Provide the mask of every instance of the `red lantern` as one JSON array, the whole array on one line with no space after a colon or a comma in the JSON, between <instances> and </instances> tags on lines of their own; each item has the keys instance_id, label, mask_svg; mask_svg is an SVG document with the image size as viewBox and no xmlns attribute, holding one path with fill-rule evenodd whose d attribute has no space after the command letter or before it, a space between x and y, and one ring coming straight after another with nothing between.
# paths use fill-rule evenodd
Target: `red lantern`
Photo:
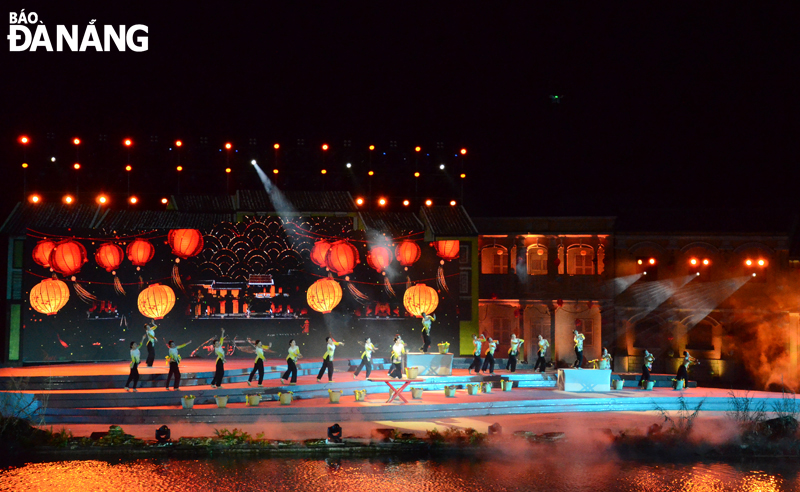
<instances>
[{"instance_id":1,"label":"red lantern","mask_svg":"<svg viewBox=\"0 0 800 492\"><path fill-rule=\"evenodd\" d=\"M65 276L69 276L79 272L83 264L87 262L87 254L86 250L82 244L71 239L67 239L57 243L50 254L49 261L50 267L56 272Z\"/></svg>"},{"instance_id":2,"label":"red lantern","mask_svg":"<svg viewBox=\"0 0 800 492\"><path fill-rule=\"evenodd\" d=\"M310 257L311 261L322 268L327 268L326 255L331 246L331 244L326 241L317 241L312 249Z\"/></svg>"},{"instance_id":3,"label":"red lantern","mask_svg":"<svg viewBox=\"0 0 800 492\"><path fill-rule=\"evenodd\" d=\"M308 305L313 309L324 314L329 313L338 305L342 297L342 289L338 282L331 278L324 278L318 280L311 285L307 292L307 297Z\"/></svg>"},{"instance_id":4,"label":"red lantern","mask_svg":"<svg viewBox=\"0 0 800 492\"><path fill-rule=\"evenodd\" d=\"M419 246L414 241L408 240L403 241L397 246L395 254L398 262L405 267L406 271L409 266L413 265L421 256L421 251Z\"/></svg>"},{"instance_id":5,"label":"red lantern","mask_svg":"<svg viewBox=\"0 0 800 492\"><path fill-rule=\"evenodd\" d=\"M154 247L148 240L137 238L128 245L126 251L127 256L133 265L137 266L137 270L142 266L143 266L153 258L154 254Z\"/></svg>"},{"instance_id":6,"label":"red lantern","mask_svg":"<svg viewBox=\"0 0 800 492\"><path fill-rule=\"evenodd\" d=\"M54 315L66 304L70 296L68 287L66 283L57 279L45 279L31 289L30 297L31 307L40 313L48 315Z\"/></svg>"},{"instance_id":7,"label":"red lantern","mask_svg":"<svg viewBox=\"0 0 800 492\"><path fill-rule=\"evenodd\" d=\"M367 263L371 268L375 269L378 273L382 273L390 264L392 260L392 253L388 248L381 246L377 246L370 249L367 258Z\"/></svg>"},{"instance_id":8,"label":"red lantern","mask_svg":"<svg viewBox=\"0 0 800 492\"><path fill-rule=\"evenodd\" d=\"M459 257L460 243L458 240L442 240L431 243L435 248L438 256L448 261Z\"/></svg>"},{"instance_id":9,"label":"red lantern","mask_svg":"<svg viewBox=\"0 0 800 492\"><path fill-rule=\"evenodd\" d=\"M50 268L49 256L51 252L55 246L55 242L49 239L45 239L38 242L34 248L32 255L35 262L41 266L45 268Z\"/></svg>"},{"instance_id":10,"label":"red lantern","mask_svg":"<svg viewBox=\"0 0 800 492\"><path fill-rule=\"evenodd\" d=\"M138 307L140 311L145 317L155 319L161 319L169 313L175 304L175 296L174 292L170 287L159 284L153 284L141 292L138 297Z\"/></svg>"},{"instance_id":11,"label":"red lantern","mask_svg":"<svg viewBox=\"0 0 800 492\"><path fill-rule=\"evenodd\" d=\"M98 265L106 270L107 272L112 273L117 269L123 260L124 256L124 253L121 247L113 243L105 243L98 248L95 254L95 259Z\"/></svg>"},{"instance_id":12,"label":"red lantern","mask_svg":"<svg viewBox=\"0 0 800 492\"><path fill-rule=\"evenodd\" d=\"M329 270L338 275L345 275L352 272L356 264L360 262L358 256L358 251L353 245L346 241L338 241L331 244L326 256L326 263Z\"/></svg>"},{"instance_id":13,"label":"red lantern","mask_svg":"<svg viewBox=\"0 0 800 492\"><path fill-rule=\"evenodd\" d=\"M195 256L201 252L204 244L202 234L197 229L175 229L169 231L168 238L168 243L172 249L172 253L181 258L186 259Z\"/></svg>"},{"instance_id":14,"label":"red lantern","mask_svg":"<svg viewBox=\"0 0 800 492\"><path fill-rule=\"evenodd\" d=\"M421 317L422 313L432 314L438 305L438 295L436 290L424 284L418 284L407 289L403 297L403 302L405 307L408 312L417 317Z\"/></svg>"}]
</instances>

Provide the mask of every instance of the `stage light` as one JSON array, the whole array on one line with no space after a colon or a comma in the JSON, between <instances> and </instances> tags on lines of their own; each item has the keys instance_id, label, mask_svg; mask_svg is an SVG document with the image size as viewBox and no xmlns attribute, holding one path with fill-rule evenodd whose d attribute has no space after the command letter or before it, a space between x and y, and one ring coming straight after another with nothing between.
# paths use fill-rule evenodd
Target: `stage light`
<instances>
[{"instance_id":1,"label":"stage light","mask_svg":"<svg viewBox=\"0 0 800 492\"><path fill-rule=\"evenodd\" d=\"M132 204L136 204L138 202L138 198L134 196L132 196L129 198L129 202Z\"/></svg>"},{"instance_id":2,"label":"stage light","mask_svg":"<svg viewBox=\"0 0 800 492\"><path fill-rule=\"evenodd\" d=\"M255 159L251 160L251 165L255 166L257 164Z\"/></svg>"},{"instance_id":3,"label":"stage light","mask_svg":"<svg viewBox=\"0 0 800 492\"><path fill-rule=\"evenodd\" d=\"M124 142L123 142L126 147L130 147L132 144L132 140L130 139L125 139Z\"/></svg>"},{"instance_id":4,"label":"stage light","mask_svg":"<svg viewBox=\"0 0 800 492\"><path fill-rule=\"evenodd\" d=\"M421 147L420 146L416 146L415 149L416 152L420 152L421 151Z\"/></svg>"},{"instance_id":5,"label":"stage light","mask_svg":"<svg viewBox=\"0 0 800 492\"><path fill-rule=\"evenodd\" d=\"M643 275L646 276L647 274L646 270L644 273L643 271Z\"/></svg>"},{"instance_id":6,"label":"stage light","mask_svg":"<svg viewBox=\"0 0 800 492\"><path fill-rule=\"evenodd\" d=\"M132 166L128 165L126 165L125 170L129 172L132 170Z\"/></svg>"},{"instance_id":7,"label":"stage light","mask_svg":"<svg viewBox=\"0 0 800 492\"><path fill-rule=\"evenodd\" d=\"M225 146L225 148L229 150L229 149L233 148L232 147L231 143L226 143Z\"/></svg>"},{"instance_id":8,"label":"stage light","mask_svg":"<svg viewBox=\"0 0 800 492\"><path fill-rule=\"evenodd\" d=\"M375 147L374 145L370 145L369 148L370 151L372 151L376 148Z\"/></svg>"},{"instance_id":9,"label":"stage light","mask_svg":"<svg viewBox=\"0 0 800 492\"><path fill-rule=\"evenodd\" d=\"M177 147L181 147L182 146L182 142L181 140L177 140L175 143L176 148Z\"/></svg>"},{"instance_id":10,"label":"stage light","mask_svg":"<svg viewBox=\"0 0 800 492\"><path fill-rule=\"evenodd\" d=\"M429 199L425 201L425 205L427 206L431 206L433 204L432 200Z\"/></svg>"},{"instance_id":11,"label":"stage light","mask_svg":"<svg viewBox=\"0 0 800 492\"><path fill-rule=\"evenodd\" d=\"M327 173L327 170L326 169L322 169L321 171L321 175L322 173L323 175Z\"/></svg>"},{"instance_id":12,"label":"stage light","mask_svg":"<svg viewBox=\"0 0 800 492\"><path fill-rule=\"evenodd\" d=\"M171 432L168 426L163 425L155 431L155 436L156 440L160 443L165 443L170 440Z\"/></svg>"},{"instance_id":13,"label":"stage light","mask_svg":"<svg viewBox=\"0 0 800 492\"><path fill-rule=\"evenodd\" d=\"M352 164L348 162L347 164L346 162L346 168L350 169L352 166Z\"/></svg>"},{"instance_id":14,"label":"stage light","mask_svg":"<svg viewBox=\"0 0 800 492\"><path fill-rule=\"evenodd\" d=\"M745 265L747 266L751 266L752 264L752 260L748 259L745 261Z\"/></svg>"},{"instance_id":15,"label":"stage light","mask_svg":"<svg viewBox=\"0 0 800 492\"><path fill-rule=\"evenodd\" d=\"M279 172L279 170L277 169L273 169L273 173L276 174L280 173Z\"/></svg>"},{"instance_id":16,"label":"stage light","mask_svg":"<svg viewBox=\"0 0 800 492\"><path fill-rule=\"evenodd\" d=\"M757 263L758 263L759 266L764 266L766 262L764 261L766 260L760 259L759 259Z\"/></svg>"},{"instance_id":17,"label":"stage light","mask_svg":"<svg viewBox=\"0 0 800 492\"><path fill-rule=\"evenodd\" d=\"M386 199L384 198L380 198L378 201L379 205L381 206L385 206L386 204Z\"/></svg>"},{"instance_id":18,"label":"stage light","mask_svg":"<svg viewBox=\"0 0 800 492\"><path fill-rule=\"evenodd\" d=\"M337 423L332 426L327 428L327 437L326 442L341 443L342 441L342 436L343 430L341 426Z\"/></svg>"},{"instance_id":19,"label":"stage light","mask_svg":"<svg viewBox=\"0 0 800 492\"><path fill-rule=\"evenodd\" d=\"M20 143L25 144L27 144L29 141L28 137L23 135L19 139Z\"/></svg>"},{"instance_id":20,"label":"stage light","mask_svg":"<svg viewBox=\"0 0 800 492\"><path fill-rule=\"evenodd\" d=\"M450 203L451 206L455 206L456 205L456 201L455 200L451 200Z\"/></svg>"},{"instance_id":21,"label":"stage light","mask_svg":"<svg viewBox=\"0 0 800 492\"><path fill-rule=\"evenodd\" d=\"M756 277L756 273L754 273L756 272L752 273L752 277Z\"/></svg>"},{"instance_id":22,"label":"stage light","mask_svg":"<svg viewBox=\"0 0 800 492\"><path fill-rule=\"evenodd\" d=\"M74 145L79 145L81 142L79 138L74 138L73 141Z\"/></svg>"},{"instance_id":23,"label":"stage light","mask_svg":"<svg viewBox=\"0 0 800 492\"><path fill-rule=\"evenodd\" d=\"M74 198L70 195L65 195L62 199L62 201L63 203L68 205L73 203L74 202Z\"/></svg>"},{"instance_id":24,"label":"stage light","mask_svg":"<svg viewBox=\"0 0 800 492\"><path fill-rule=\"evenodd\" d=\"M444 170L445 169L445 165L444 164L440 164L439 168L440 170Z\"/></svg>"},{"instance_id":25,"label":"stage light","mask_svg":"<svg viewBox=\"0 0 800 492\"><path fill-rule=\"evenodd\" d=\"M178 166L177 165L176 170L179 172L183 170L183 167L182 166Z\"/></svg>"},{"instance_id":26,"label":"stage light","mask_svg":"<svg viewBox=\"0 0 800 492\"><path fill-rule=\"evenodd\" d=\"M168 199L166 198L162 198L161 201L162 204L166 204L168 203Z\"/></svg>"},{"instance_id":27,"label":"stage light","mask_svg":"<svg viewBox=\"0 0 800 492\"><path fill-rule=\"evenodd\" d=\"M27 168L28 166L28 164L27 163L23 163L22 166L22 168Z\"/></svg>"},{"instance_id":28,"label":"stage light","mask_svg":"<svg viewBox=\"0 0 800 492\"><path fill-rule=\"evenodd\" d=\"M359 197L356 200L356 204L358 205L362 205L364 202L363 198Z\"/></svg>"},{"instance_id":29,"label":"stage light","mask_svg":"<svg viewBox=\"0 0 800 492\"><path fill-rule=\"evenodd\" d=\"M36 194L33 194L29 196L29 200L30 202L35 204L40 202L41 201L41 197L40 196Z\"/></svg>"},{"instance_id":30,"label":"stage light","mask_svg":"<svg viewBox=\"0 0 800 492\"><path fill-rule=\"evenodd\" d=\"M280 148L280 144L279 143L275 143L273 146L275 150L278 150Z\"/></svg>"},{"instance_id":31,"label":"stage light","mask_svg":"<svg viewBox=\"0 0 800 492\"><path fill-rule=\"evenodd\" d=\"M225 171L227 173L231 173L231 168L226 168Z\"/></svg>"},{"instance_id":32,"label":"stage light","mask_svg":"<svg viewBox=\"0 0 800 492\"><path fill-rule=\"evenodd\" d=\"M323 143L322 148L323 151L327 151L329 147L328 144L324 144Z\"/></svg>"},{"instance_id":33,"label":"stage light","mask_svg":"<svg viewBox=\"0 0 800 492\"><path fill-rule=\"evenodd\" d=\"M650 265L655 265L656 261L656 259L654 258L650 258L648 261Z\"/></svg>"},{"instance_id":34,"label":"stage light","mask_svg":"<svg viewBox=\"0 0 800 492\"><path fill-rule=\"evenodd\" d=\"M55 162L56 160L56 158L55 157L51 157L51 162Z\"/></svg>"},{"instance_id":35,"label":"stage light","mask_svg":"<svg viewBox=\"0 0 800 492\"><path fill-rule=\"evenodd\" d=\"M643 264L643 260L642 259L638 259L637 262L640 266L641 265Z\"/></svg>"},{"instance_id":36,"label":"stage light","mask_svg":"<svg viewBox=\"0 0 800 492\"><path fill-rule=\"evenodd\" d=\"M700 272L696 272L696 276L700 276Z\"/></svg>"},{"instance_id":37,"label":"stage light","mask_svg":"<svg viewBox=\"0 0 800 492\"><path fill-rule=\"evenodd\" d=\"M97 196L96 200L98 204L103 205L107 203L109 201L107 196L101 194Z\"/></svg>"},{"instance_id":38,"label":"stage light","mask_svg":"<svg viewBox=\"0 0 800 492\"><path fill-rule=\"evenodd\" d=\"M466 155L467 151L467 149L466 148L462 148L460 151L460 152L462 155Z\"/></svg>"},{"instance_id":39,"label":"stage light","mask_svg":"<svg viewBox=\"0 0 800 492\"><path fill-rule=\"evenodd\" d=\"M369 171L368 174L369 176L373 176L374 174L374 172L373 171Z\"/></svg>"},{"instance_id":40,"label":"stage light","mask_svg":"<svg viewBox=\"0 0 800 492\"><path fill-rule=\"evenodd\" d=\"M710 264L710 261L707 259L703 259L703 265L707 265L706 266Z\"/></svg>"},{"instance_id":41,"label":"stage light","mask_svg":"<svg viewBox=\"0 0 800 492\"><path fill-rule=\"evenodd\" d=\"M81 167L82 166L78 163L75 163L73 166L73 167L75 170L79 170Z\"/></svg>"},{"instance_id":42,"label":"stage light","mask_svg":"<svg viewBox=\"0 0 800 492\"><path fill-rule=\"evenodd\" d=\"M403 203L404 206L409 206L410 204L409 200L404 200Z\"/></svg>"},{"instance_id":43,"label":"stage light","mask_svg":"<svg viewBox=\"0 0 800 492\"><path fill-rule=\"evenodd\" d=\"M420 173L419 172L415 172L414 175L415 177L419 177L420 175Z\"/></svg>"},{"instance_id":44,"label":"stage light","mask_svg":"<svg viewBox=\"0 0 800 492\"><path fill-rule=\"evenodd\" d=\"M463 173L459 176L463 179L466 178L466 174Z\"/></svg>"},{"instance_id":45,"label":"stage light","mask_svg":"<svg viewBox=\"0 0 800 492\"><path fill-rule=\"evenodd\" d=\"M691 258L690 260L690 264L692 265L696 265L698 264L698 260L695 258Z\"/></svg>"}]
</instances>

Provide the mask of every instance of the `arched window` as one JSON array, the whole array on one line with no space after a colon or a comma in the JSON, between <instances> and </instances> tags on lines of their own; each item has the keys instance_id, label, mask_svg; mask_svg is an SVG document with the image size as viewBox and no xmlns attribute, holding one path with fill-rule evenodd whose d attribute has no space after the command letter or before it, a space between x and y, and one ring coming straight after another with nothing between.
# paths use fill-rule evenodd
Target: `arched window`
<instances>
[{"instance_id":1,"label":"arched window","mask_svg":"<svg viewBox=\"0 0 800 492\"><path fill-rule=\"evenodd\" d=\"M605 269L605 251L603 246L599 246L597 253L597 274L602 275Z\"/></svg>"},{"instance_id":2,"label":"arched window","mask_svg":"<svg viewBox=\"0 0 800 492\"><path fill-rule=\"evenodd\" d=\"M686 348L689 350L714 350L713 337L713 325L709 322L705 320L688 329Z\"/></svg>"},{"instance_id":3,"label":"arched window","mask_svg":"<svg viewBox=\"0 0 800 492\"><path fill-rule=\"evenodd\" d=\"M535 244L528 247L527 252L527 270L529 275L547 275L548 271L547 263L548 257L548 252L546 247L538 244Z\"/></svg>"},{"instance_id":4,"label":"arched window","mask_svg":"<svg viewBox=\"0 0 800 492\"><path fill-rule=\"evenodd\" d=\"M481 251L481 274L508 274L509 256L508 252L505 247L498 245L484 247Z\"/></svg>"},{"instance_id":5,"label":"arched window","mask_svg":"<svg viewBox=\"0 0 800 492\"><path fill-rule=\"evenodd\" d=\"M591 246L583 245L573 245L568 247L567 252L567 273L570 275L590 275L594 274L594 251Z\"/></svg>"}]
</instances>

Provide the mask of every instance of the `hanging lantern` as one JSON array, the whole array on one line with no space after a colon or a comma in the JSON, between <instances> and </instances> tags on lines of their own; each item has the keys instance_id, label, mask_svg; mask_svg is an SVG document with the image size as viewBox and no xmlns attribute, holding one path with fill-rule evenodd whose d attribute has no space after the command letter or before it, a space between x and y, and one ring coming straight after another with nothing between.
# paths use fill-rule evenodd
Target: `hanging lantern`
<instances>
[{"instance_id":1,"label":"hanging lantern","mask_svg":"<svg viewBox=\"0 0 800 492\"><path fill-rule=\"evenodd\" d=\"M331 244L326 254L326 263L329 270L338 275L345 275L353 272L355 265L359 263L358 252L355 246L346 241L338 241Z\"/></svg>"},{"instance_id":2,"label":"hanging lantern","mask_svg":"<svg viewBox=\"0 0 800 492\"><path fill-rule=\"evenodd\" d=\"M406 290L403 299L404 306L408 312L417 317L421 317L422 313L430 314L434 312L439 302L436 290L424 284L417 284Z\"/></svg>"},{"instance_id":3,"label":"hanging lantern","mask_svg":"<svg viewBox=\"0 0 800 492\"><path fill-rule=\"evenodd\" d=\"M125 292L120 281L116 274L116 270L122 262L124 257L124 253L121 247L113 243L105 243L99 247L95 253L95 260L99 266L103 268L114 276L114 287L117 293L125 295Z\"/></svg>"},{"instance_id":4,"label":"hanging lantern","mask_svg":"<svg viewBox=\"0 0 800 492\"><path fill-rule=\"evenodd\" d=\"M414 264L421 256L421 249L414 241L406 240L400 243L396 248L396 258L399 263L405 267L405 270L408 270L408 267Z\"/></svg>"},{"instance_id":5,"label":"hanging lantern","mask_svg":"<svg viewBox=\"0 0 800 492\"><path fill-rule=\"evenodd\" d=\"M310 256L311 261L317 265L322 268L327 268L326 255L331 246L331 243L324 241L317 241L312 249Z\"/></svg>"},{"instance_id":6,"label":"hanging lantern","mask_svg":"<svg viewBox=\"0 0 800 492\"><path fill-rule=\"evenodd\" d=\"M49 257L51 252L55 246L56 243L53 240L45 239L38 242L34 248L32 254L34 261L41 266L45 268L50 268L50 264Z\"/></svg>"},{"instance_id":7,"label":"hanging lantern","mask_svg":"<svg viewBox=\"0 0 800 492\"><path fill-rule=\"evenodd\" d=\"M378 272L383 274L385 291L392 296L396 295L386 274L385 271L391 263L392 259L392 254L388 247L380 246L375 246L369 250L367 257L367 264Z\"/></svg>"},{"instance_id":8,"label":"hanging lantern","mask_svg":"<svg viewBox=\"0 0 800 492\"><path fill-rule=\"evenodd\" d=\"M70 296L68 287L66 283L57 279L45 279L31 289L30 296L31 307L40 313L48 315L54 315L66 304Z\"/></svg>"},{"instance_id":9,"label":"hanging lantern","mask_svg":"<svg viewBox=\"0 0 800 492\"><path fill-rule=\"evenodd\" d=\"M338 305L342 297L342 289L338 282L331 278L324 278L316 281L308 288L307 295L308 305L313 309L324 314L329 313Z\"/></svg>"},{"instance_id":10,"label":"hanging lantern","mask_svg":"<svg viewBox=\"0 0 800 492\"><path fill-rule=\"evenodd\" d=\"M86 250L82 244L72 239L68 239L56 243L50 254L49 261L50 266L55 272L65 276L69 276L79 272L83 264L87 262L87 254Z\"/></svg>"},{"instance_id":11,"label":"hanging lantern","mask_svg":"<svg viewBox=\"0 0 800 492\"><path fill-rule=\"evenodd\" d=\"M204 242L201 232L195 229L175 229L169 231L168 238L168 243L172 249L172 253L179 257L175 261L175 265L173 266L172 277L173 283L183 291L185 292L181 279L178 265L181 259L187 259L200 253L203 248Z\"/></svg>"},{"instance_id":12,"label":"hanging lantern","mask_svg":"<svg viewBox=\"0 0 800 492\"><path fill-rule=\"evenodd\" d=\"M169 313L173 307L176 299L174 292L170 287L156 283L151 285L141 292L138 297L138 307L141 314L148 318L157 319L161 319Z\"/></svg>"},{"instance_id":13,"label":"hanging lantern","mask_svg":"<svg viewBox=\"0 0 800 492\"><path fill-rule=\"evenodd\" d=\"M438 256L441 257L440 264L437 271L437 282L441 289L449 293L449 288L447 284L443 269L444 261L450 261L459 257L460 247L460 242L457 240L439 240L430 244L435 247Z\"/></svg>"},{"instance_id":14,"label":"hanging lantern","mask_svg":"<svg viewBox=\"0 0 800 492\"><path fill-rule=\"evenodd\" d=\"M154 247L148 240L137 238L128 245L126 251L127 256L133 265L137 266L137 271L154 257Z\"/></svg>"}]
</instances>

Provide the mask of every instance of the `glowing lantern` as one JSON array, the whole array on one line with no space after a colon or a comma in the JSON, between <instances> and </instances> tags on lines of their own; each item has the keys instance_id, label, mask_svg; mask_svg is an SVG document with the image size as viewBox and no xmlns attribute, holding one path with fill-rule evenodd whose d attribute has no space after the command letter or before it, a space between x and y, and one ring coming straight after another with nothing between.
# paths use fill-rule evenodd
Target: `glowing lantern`
<instances>
[{"instance_id":1,"label":"glowing lantern","mask_svg":"<svg viewBox=\"0 0 800 492\"><path fill-rule=\"evenodd\" d=\"M392 253L388 248L381 246L377 246L370 249L367 258L367 264L381 274L389 266L392 260Z\"/></svg>"},{"instance_id":2,"label":"glowing lantern","mask_svg":"<svg viewBox=\"0 0 800 492\"><path fill-rule=\"evenodd\" d=\"M359 263L358 252L355 246L346 241L338 241L331 244L326 256L326 262L329 270L338 275L345 275L353 272L355 265Z\"/></svg>"},{"instance_id":3,"label":"glowing lantern","mask_svg":"<svg viewBox=\"0 0 800 492\"><path fill-rule=\"evenodd\" d=\"M67 276L72 275L79 272L83 264L87 262L87 254L86 250L82 244L71 239L67 239L59 242L55 245L50 254L49 261L50 267L56 272L62 275Z\"/></svg>"},{"instance_id":4,"label":"glowing lantern","mask_svg":"<svg viewBox=\"0 0 800 492\"><path fill-rule=\"evenodd\" d=\"M174 292L170 287L156 283L150 286L141 292L138 297L138 307L141 314L148 318L157 319L161 319L169 313L174 306L176 298Z\"/></svg>"},{"instance_id":5,"label":"glowing lantern","mask_svg":"<svg viewBox=\"0 0 800 492\"><path fill-rule=\"evenodd\" d=\"M317 241L312 249L310 257L311 261L322 268L327 268L326 255L331 246L331 244L326 241Z\"/></svg>"},{"instance_id":6,"label":"glowing lantern","mask_svg":"<svg viewBox=\"0 0 800 492\"><path fill-rule=\"evenodd\" d=\"M331 278L323 278L313 283L309 288L307 292L307 297L308 305L313 309L324 314L329 313L338 305L342 297L342 289L338 282Z\"/></svg>"},{"instance_id":7,"label":"glowing lantern","mask_svg":"<svg viewBox=\"0 0 800 492\"><path fill-rule=\"evenodd\" d=\"M459 257L460 243L458 240L441 240L431 243L435 248L437 252L437 255L445 260L452 260Z\"/></svg>"},{"instance_id":8,"label":"glowing lantern","mask_svg":"<svg viewBox=\"0 0 800 492\"><path fill-rule=\"evenodd\" d=\"M126 251L127 256L133 265L137 266L137 271L154 257L154 247L148 240L137 238L128 245Z\"/></svg>"},{"instance_id":9,"label":"glowing lantern","mask_svg":"<svg viewBox=\"0 0 800 492\"><path fill-rule=\"evenodd\" d=\"M34 261L41 266L45 268L50 268L49 256L51 252L55 246L55 242L49 239L45 239L38 242L34 248L32 254Z\"/></svg>"},{"instance_id":10,"label":"glowing lantern","mask_svg":"<svg viewBox=\"0 0 800 492\"><path fill-rule=\"evenodd\" d=\"M405 307L408 312L417 317L421 317L422 313L432 314L438 305L438 295L436 290L424 284L417 284L407 289L403 297L403 302Z\"/></svg>"},{"instance_id":11,"label":"glowing lantern","mask_svg":"<svg viewBox=\"0 0 800 492\"><path fill-rule=\"evenodd\" d=\"M405 267L407 271L409 266L413 265L421 256L421 251L419 246L414 241L408 240L404 240L396 247L396 257L398 262Z\"/></svg>"},{"instance_id":12,"label":"glowing lantern","mask_svg":"<svg viewBox=\"0 0 800 492\"><path fill-rule=\"evenodd\" d=\"M195 256L201 252L204 244L202 235L197 229L175 229L169 231L168 238L168 242L172 250L172 253L181 258L186 259Z\"/></svg>"},{"instance_id":13,"label":"glowing lantern","mask_svg":"<svg viewBox=\"0 0 800 492\"><path fill-rule=\"evenodd\" d=\"M114 287L117 293L125 295L125 292L121 283L116 275L116 270L122 262L124 258L124 253L121 247L113 243L105 243L99 247L95 253L95 260L99 266L103 268L114 276Z\"/></svg>"},{"instance_id":14,"label":"glowing lantern","mask_svg":"<svg viewBox=\"0 0 800 492\"><path fill-rule=\"evenodd\" d=\"M48 315L54 315L66 304L70 296L68 287L66 283L57 279L45 279L31 289L30 298L31 305L37 312Z\"/></svg>"}]
</instances>

